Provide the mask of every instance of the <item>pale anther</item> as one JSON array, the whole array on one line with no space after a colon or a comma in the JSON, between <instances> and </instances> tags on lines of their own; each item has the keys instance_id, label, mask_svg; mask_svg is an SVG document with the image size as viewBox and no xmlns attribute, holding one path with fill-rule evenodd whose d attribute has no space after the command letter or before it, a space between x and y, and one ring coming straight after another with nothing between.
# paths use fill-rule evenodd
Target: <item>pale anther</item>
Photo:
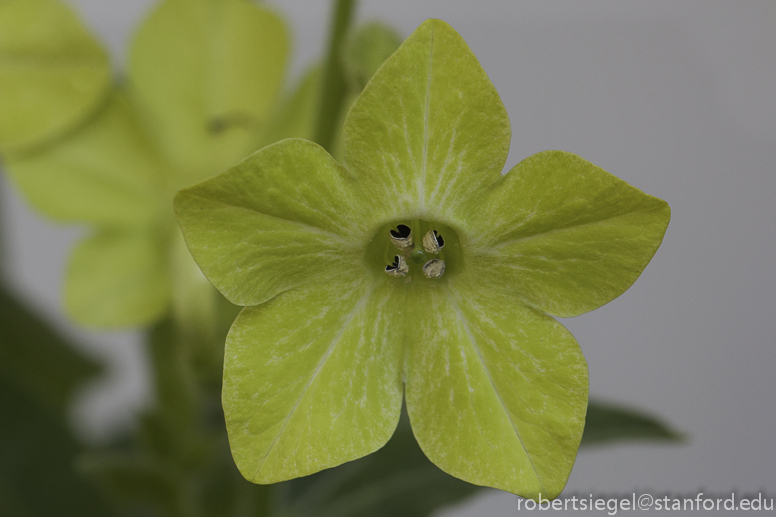
<instances>
[{"instance_id":1,"label":"pale anther","mask_svg":"<svg viewBox=\"0 0 776 517\"><path fill-rule=\"evenodd\" d=\"M430 279L437 279L441 277L444 273L445 269L445 262L440 259L432 259L425 263L422 269L424 276Z\"/></svg>"},{"instance_id":2,"label":"pale anther","mask_svg":"<svg viewBox=\"0 0 776 517\"><path fill-rule=\"evenodd\" d=\"M390 230L390 238L394 245L400 250L412 249L413 245L413 241L411 228L405 225L399 225L394 229Z\"/></svg>"},{"instance_id":3,"label":"pale anther","mask_svg":"<svg viewBox=\"0 0 776 517\"><path fill-rule=\"evenodd\" d=\"M404 257L398 255L394 257L394 263L385 267L385 271L388 275L396 277L405 277L409 271L409 267Z\"/></svg>"},{"instance_id":4,"label":"pale anther","mask_svg":"<svg viewBox=\"0 0 776 517\"><path fill-rule=\"evenodd\" d=\"M439 250L443 248L444 244L443 238L434 230L429 230L425 235L422 242L424 248L427 253L435 254L439 253Z\"/></svg>"}]
</instances>

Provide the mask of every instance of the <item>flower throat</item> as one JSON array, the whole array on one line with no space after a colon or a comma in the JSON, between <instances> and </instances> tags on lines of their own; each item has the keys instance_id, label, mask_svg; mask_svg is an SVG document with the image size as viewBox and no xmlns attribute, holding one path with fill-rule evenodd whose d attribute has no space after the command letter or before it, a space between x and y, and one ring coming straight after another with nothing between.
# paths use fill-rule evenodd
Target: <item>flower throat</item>
<instances>
[{"instance_id":1,"label":"flower throat","mask_svg":"<svg viewBox=\"0 0 776 517\"><path fill-rule=\"evenodd\" d=\"M439 282L455 273L461 266L461 249L456 233L447 226L421 220L399 222L383 226L374 237L367 250L367 261L371 269L405 284L415 281L434 281Z\"/></svg>"}]
</instances>

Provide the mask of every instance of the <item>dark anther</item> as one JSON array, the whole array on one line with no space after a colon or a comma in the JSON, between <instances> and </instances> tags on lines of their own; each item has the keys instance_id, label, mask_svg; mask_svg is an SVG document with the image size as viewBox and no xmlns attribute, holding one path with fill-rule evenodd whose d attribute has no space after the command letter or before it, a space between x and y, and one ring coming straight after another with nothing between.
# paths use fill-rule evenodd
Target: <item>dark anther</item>
<instances>
[{"instance_id":1,"label":"dark anther","mask_svg":"<svg viewBox=\"0 0 776 517\"><path fill-rule=\"evenodd\" d=\"M439 253L440 249L444 246L444 241L440 235L438 234L436 230L430 230L424 235L422 243L424 248L427 253L435 254Z\"/></svg>"},{"instance_id":2,"label":"dark anther","mask_svg":"<svg viewBox=\"0 0 776 517\"><path fill-rule=\"evenodd\" d=\"M385 271L389 276L398 277L405 277L409 270L407 263L403 256L396 255L393 264L386 266Z\"/></svg>"},{"instance_id":3,"label":"dark anther","mask_svg":"<svg viewBox=\"0 0 776 517\"><path fill-rule=\"evenodd\" d=\"M395 230L390 230L391 236L397 239L406 239L410 236L411 232L411 228L405 225L398 225Z\"/></svg>"},{"instance_id":4,"label":"dark anther","mask_svg":"<svg viewBox=\"0 0 776 517\"><path fill-rule=\"evenodd\" d=\"M441 235L438 234L436 230L434 230L434 235L436 238L438 245L440 249L444 247L444 240Z\"/></svg>"},{"instance_id":5,"label":"dark anther","mask_svg":"<svg viewBox=\"0 0 776 517\"><path fill-rule=\"evenodd\" d=\"M385 267L385 271L388 271L397 270L399 266L399 256L395 256L392 264Z\"/></svg>"}]
</instances>

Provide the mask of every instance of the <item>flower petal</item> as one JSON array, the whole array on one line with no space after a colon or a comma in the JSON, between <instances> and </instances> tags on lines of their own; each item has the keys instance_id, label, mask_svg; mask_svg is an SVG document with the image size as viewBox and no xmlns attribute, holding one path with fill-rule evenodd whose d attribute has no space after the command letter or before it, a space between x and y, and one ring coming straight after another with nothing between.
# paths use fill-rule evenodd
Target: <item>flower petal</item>
<instances>
[{"instance_id":1,"label":"flower petal","mask_svg":"<svg viewBox=\"0 0 776 517\"><path fill-rule=\"evenodd\" d=\"M205 275L231 302L240 305L258 305L284 291L299 286L328 283L342 275L366 270L363 260L363 248L368 241L362 226L370 219L363 213L369 202L356 197L352 181L345 170L318 145L304 140L288 139L264 148L224 174L180 192L176 197L175 206L177 216L189 249Z\"/></svg>"},{"instance_id":2,"label":"flower petal","mask_svg":"<svg viewBox=\"0 0 776 517\"><path fill-rule=\"evenodd\" d=\"M482 288L476 284L452 283L439 290L418 290L412 298L418 309L411 312L419 321L414 339L408 349L406 395L407 407L416 438L428 458L446 472L471 483L499 488L525 497L556 497L564 486L570 473L583 432L588 392L587 366L577 343L563 326L551 318L514 301L508 292Z\"/></svg>"},{"instance_id":3,"label":"flower petal","mask_svg":"<svg viewBox=\"0 0 776 517\"><path fill-rule=\"evenodd\" d=\"M103 327L120 327L146 324L156 320L163 314L169 304L170 290L165 251L159 239L153 239L148 232L109 232L105 231L81 242L71 256L65 287L65 306L73 318L84 324Z\"/></svg>"},{"instance_id":4,"label":"flower petal","mask_svg":"<svg viewBox=\"0 0 776 517\"><path fill-rule=\"evenodd\" d=\"M632 285L649 262L660 245L670 218L670 208L665 201L648 195L574 154L558 151L546 151L534 155L517 164L480 204L466 223L471 229L466 233L472 236L468 264L481 283L509 286L513 293L528 304L552 315L570 317L592 310L616 298Z\"/></svg>"},{"instance_id":5,"label":"flower petal","mask_svg":"<svg viewBox=\"0 0 776 517\"><path fill-rule=\"evenodd\" d=\"M386 282L375 286L366 282L339 280L326 285L298 289L284 293L263 305L244 309L235 322L227 338L224 371L223 403L233 458L245 478L256 483L271 483L309 474L364 456L383 446L393 433L399 420L402 398L401 360L402 347L399 333L403 330L396 300L401 292Z\"/></svg>"},{"instance_id":6,"label":"flower petal","mask_svg":"<svg viewBox=\"0 0 776 517\"><path fill-rule=\"evenodd\" d=\"M478 195L479 189L498 180L508 152L511 131L507 114L497 92L464 40L447 24L439 20L429 20L420 26L379 69L349 112L344 129L344 167L360 174L359 183L366 197L387 201L388 217L396 217L398 210L419 215L429 212L442 219L461 203Z\"/></svg>"},{"instance_id":7,"label":"flower petal","mask_svg":"<svg viewBox=\"0 0 776 517\"><path fill-rule=\"evenodd\" d=\"M171 159L189 174L187 185L206 178L229 167L255 149L255 141L282 82L288 54L288 37L284 23L270 10L245 0L166 0L154 11L141 28L133 44L130 57L129 77L148 113L155 139Z\"/></svg>"},{"instance_id":8,"label":"flower petal","mask_svg":"<svg viewBox=\"0 0 776 517\"><path fill-rule=\"evenodd\" d=\"M148 226L158 218L164 202L170 203L163 190L167 169L139 127L133 108L123 95L115 92L109 104L92 123L86 125L70 137L61 140L42 152L25 156L9 157L6 164L9 173L24 194L37 209L56 219L128 227Z\"/></svg>"},{"instance_id":9,"label":"flower petal","mask_svg":"<svg viewBox=\"0 0 776 517\"><path fill-rule=\"evenodd\" d=\"M0 2L0 105L0 151L20 150L54 137L75 126L93 111L104 98L112 80L106 52L92 37L69 8L61 2L50 0L10 0Z\"/></svg>"}]
</instances>

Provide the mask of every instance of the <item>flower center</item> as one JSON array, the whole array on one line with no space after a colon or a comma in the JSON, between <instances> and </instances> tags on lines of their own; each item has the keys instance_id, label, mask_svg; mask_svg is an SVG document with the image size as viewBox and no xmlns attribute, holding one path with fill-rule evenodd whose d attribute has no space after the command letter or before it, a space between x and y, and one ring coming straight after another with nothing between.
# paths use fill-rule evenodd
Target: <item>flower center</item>
<instances>
[{"instance_id":1,"label":"flower center","mask_svg":"<svg viewBox=\"0 0 776 517\"><path fill-rule=\"evenodd\" d=\"M416 219L407 221L398 221L384 226L380 229L367 248L367 261L370 269L403 282L422 281L440 282L456 273L462 265L462 256L459 241L455 232L448 226Z\"/></svg>"}]
</instances>

